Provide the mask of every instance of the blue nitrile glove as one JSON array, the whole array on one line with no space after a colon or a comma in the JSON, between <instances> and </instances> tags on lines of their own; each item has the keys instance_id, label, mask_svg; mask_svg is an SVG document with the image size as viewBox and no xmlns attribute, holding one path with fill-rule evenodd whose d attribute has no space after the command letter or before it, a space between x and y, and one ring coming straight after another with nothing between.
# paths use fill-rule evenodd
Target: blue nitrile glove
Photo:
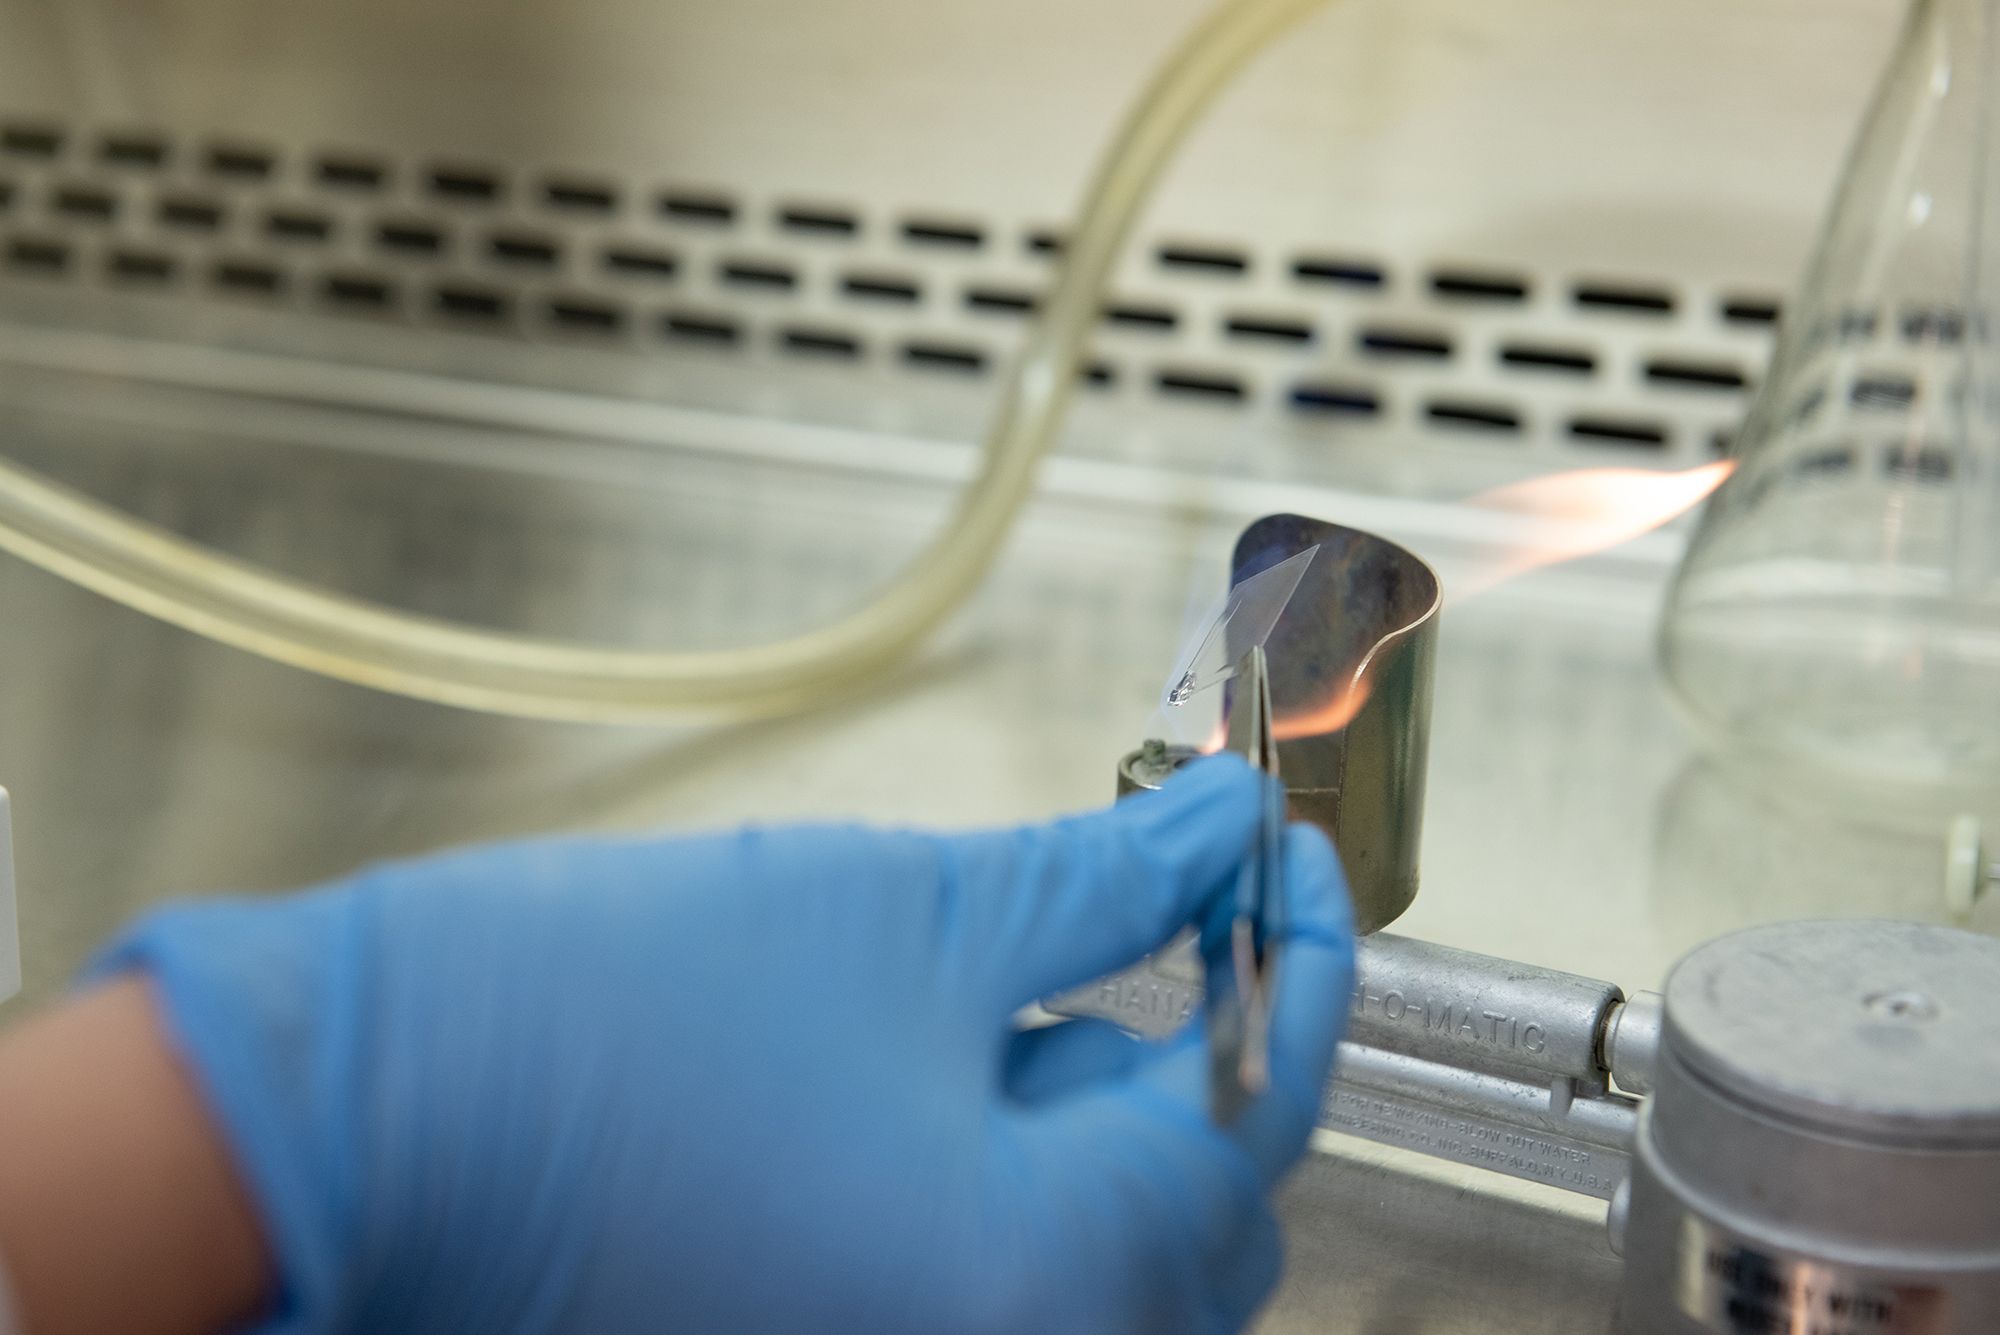
<instances>
[{"instance_id":1,"label":"blue nitrile glove","mask_svg":"<svg viewBox=\"0 0 2000 1335\"><path fill-rule=\"evenodd\" d=\"M1266 1191L1303 1150L1348 1005L1352 944L1342 878L1322 836L1296 827L1289 844L1289 933L1272 1036L1274 1087L1228 1131L1211 1124L1199 1037L1151 1047L1094 1022L1016 1034L1009 1019L1021 1005L1129 963L1219 900L1254 833L1259 779L1233 758L1199 763L1158 793L1047 826L959 836L846 828L772 828L699 838L567 839L485 848L389 867L292 899L201 902L144 919L96 968L149 970L173 1041L193 1070L246 1178L277 1261L279 1292L265 1331L466 1332L1077 1332L1227 1331L1243 1324L1275 1284L1281 1251Z\"/></svg>"}]
</instances>

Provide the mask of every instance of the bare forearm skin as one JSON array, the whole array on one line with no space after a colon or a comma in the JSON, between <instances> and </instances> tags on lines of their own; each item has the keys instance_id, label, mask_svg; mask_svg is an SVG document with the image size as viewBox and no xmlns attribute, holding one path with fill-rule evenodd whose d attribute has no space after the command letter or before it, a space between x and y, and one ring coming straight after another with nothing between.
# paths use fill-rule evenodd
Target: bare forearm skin
<instances>
[{"instance_id":1,"label":"bare forearm skin","mask_svg":"<svg viewBox=\"0 0 2000 1335\"><path fill-rule=\"evenodd\" d=\"M200 1335L230 1329L256 1316L271 1288L271 1261L248 1196L188 1073L170 1048L146 981L128 975L0 1031L0 1255L26 1335Z\"/></svg>"}]
</instances>

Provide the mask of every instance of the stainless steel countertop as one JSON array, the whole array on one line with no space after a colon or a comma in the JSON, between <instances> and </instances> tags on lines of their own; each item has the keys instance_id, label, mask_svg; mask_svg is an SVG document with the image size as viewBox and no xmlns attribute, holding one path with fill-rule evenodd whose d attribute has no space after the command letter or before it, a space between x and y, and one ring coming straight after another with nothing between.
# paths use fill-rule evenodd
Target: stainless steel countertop
<instances>
[{"instance_id":1,"label":"stainless steel countertop","mask_svg":"<svg viewBox=\"0 0 2000 1335\"><path fill-rule=\"evenodd\" d=\"M118 920L165 893L286 887L440 844L557 827L703 826L821 816L960 826L1036 818L1107 801L1115 760L1140 737L1185 620L1219 585L1230 539L1256 512L1287 507L1382 531L1433 559L1450 585L1508 531L1459 512L1225 476L1198 478L1104 460L1060 459L990 586L946 634L872 693L793 718L726 727L606 730L483 718L318 680L169 630L10 560L0 564L0 780L13 791L28 989L47 997ZM817 619L853 600L916 545L970 458L963 445L886 439L837 452L809 427L740 425L638 406L624 426L570 434L270 402L0 368L7 451L217 544L381 599L504 625L682 644L758 636ZM1838 912L1937 917L1940 839L1870 835L1802 810L1695 759L1651 669L1651 619L1676 540L1661 536L1446 607L1439 656L1422 894L1397 931L1649 988L1688 944L1748 921ZM1285 1192L1292 1268L1264 1330L1349 1332L1606 1330L1615 1278L1598 1204L1330 1136Z\"/></svg>"}]
</instances>

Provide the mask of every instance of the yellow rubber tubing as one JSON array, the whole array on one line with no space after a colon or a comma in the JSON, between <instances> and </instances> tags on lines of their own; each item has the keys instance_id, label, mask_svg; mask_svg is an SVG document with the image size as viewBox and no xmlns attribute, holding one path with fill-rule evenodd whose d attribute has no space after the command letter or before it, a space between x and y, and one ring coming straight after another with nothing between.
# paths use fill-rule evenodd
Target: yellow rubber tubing
<instances>
[{"instance_id":1,"label":"yellow rubber tubing","mask_svg":"<svg viewBox=\"0 0 2000 1335\"><path fill-rule=\"evenodd\" d=\"M866 605L825 627L760 645L698 652L647 651L498 633L404 613L297 582L194 543L73 491L16 464L0 459L0 549L154 617L243 650L349 682L470 709L549 719L627 721L765 715L790 711L877 675L963 604L990 569L1033 486L1035 472L1061 424L1089 336L1098 319L1107 278L1151 189L1191 127L1243 63L1325 0L1224 0L1175 49L1128 112L1091 182L1050 296L1004 382L978 471L938 536Z\"/></svg>"}]
</instances>

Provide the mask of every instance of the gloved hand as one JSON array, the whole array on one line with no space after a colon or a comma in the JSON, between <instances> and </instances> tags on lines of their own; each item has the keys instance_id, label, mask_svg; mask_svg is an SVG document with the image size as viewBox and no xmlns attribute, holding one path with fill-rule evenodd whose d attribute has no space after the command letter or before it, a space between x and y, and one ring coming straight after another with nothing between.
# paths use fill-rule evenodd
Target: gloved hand
<instances>
[{"instance_id":1,"label":"gloved hand","mask_svg":"<svg viewBox=\"0 0 2000 1335\"><path fill-rule=\"evenodd\" d=\"M172 1042L193 1071L247 1182L279 1269L268 1331L915 1332L1207 1332L1238 1328L1275 1285L1281 1249L1265 1193L1303 1149L1348 1005L1353 945L1340 873L1324 838L1300 826L1289 833L1289 930L1272 1033L1274 1086L1230 1129L1211 1124L1199 1035L1148 1046L1094 1022L1016 1033L1009 1020L1021 1005L1128 964L1219 901L1253 836L1258 778L1232 757L1197 763L1160 792L1048 826L952 837L851 828L773 828L700 838L564 839L487 848L382 868L293 899L197 902L143 919L95 968L148 970Z\"/></svg>"}]
</instances>

